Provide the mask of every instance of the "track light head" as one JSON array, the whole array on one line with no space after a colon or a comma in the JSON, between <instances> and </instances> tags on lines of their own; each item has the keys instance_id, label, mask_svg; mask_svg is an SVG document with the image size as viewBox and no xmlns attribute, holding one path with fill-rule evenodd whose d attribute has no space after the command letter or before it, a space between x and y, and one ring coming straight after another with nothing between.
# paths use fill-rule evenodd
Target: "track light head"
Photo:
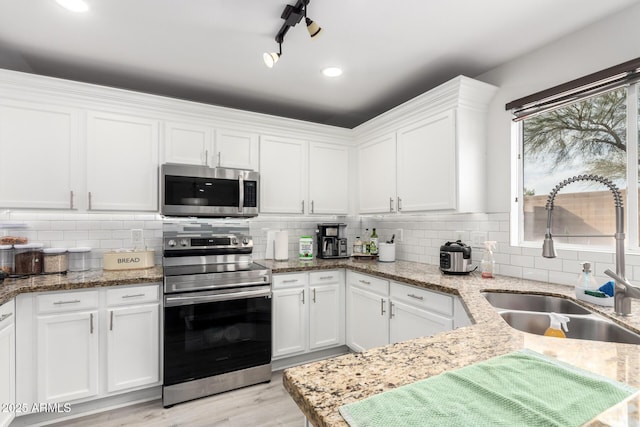
<instances>
[{"instance_id":1,"label":"track light head","mask_svg":"<svg viewBox=\"0 0 640 427\"><path fill-rule=\"evenodd\" d=\"M265 64L268 68L273 68L273 66L277 63L279 59L282 54L282 43L280 40L278 43L279 48L279 52L265 52L263 55L263 60Z\"/></svg>"},{"instance_id":2,"label":"track light head","mask_svg":"<svg viewBox=\"0 0 640 427\"><path fill-rule=\"evenodd\" d=\"M312 39L319 35L322 29L317 23L308 18L305 18L305 20L309 34Z\"/></svg>"}]
</instances>

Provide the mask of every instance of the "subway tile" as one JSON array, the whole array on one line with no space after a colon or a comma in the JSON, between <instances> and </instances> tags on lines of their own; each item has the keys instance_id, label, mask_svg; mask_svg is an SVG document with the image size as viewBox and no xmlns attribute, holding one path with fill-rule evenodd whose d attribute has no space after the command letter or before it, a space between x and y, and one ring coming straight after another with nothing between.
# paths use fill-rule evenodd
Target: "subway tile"
<instances>
[{"instance_id":1,"label":"subway tile","mask_svg":"<svg viewBox=\"0 0 640 427\"><path fill-rule=\"evenodd\" d=\"M61 231L38 231L37 234L37 239L42 242L42 241L61 240L63 239L63 232Z\"/></svg>"},{"instance_id":2,"label":"subway tile","mask_svg":"<svg viewBox=\"0 0 640 427\"><path fill-rule=\"evenodd\" d=\"M543 282L548 282L549 276L549 271L540 269L532 268L523 268L522 275L523 279L540 281Z\"/></svg>"},{"instance_id":3,"label":"subway tile","mask_svg":"<svg viewBox=\"0 0 640 427\"><path fill-rule=\"evenodd\" d=\"M523 270L523 268L519 266L508 265L502 264L496 264L498 270L497 273L498 274L509 276L511 277L522 278Z\"/></svg>"},{"instance_id":4,"label":"subway tile","mask_svg":"<svg viewBox=\"0 0 640 427\"><path fill-rule=\"evenodd\" d=\"M534 265L534 257L529 256L517 255L510 255L510 261L511 265L532 268Z\"/></svg>"},{"instance_id":5,"label":"subway tile","mask_svg":"<svg viewBox=\"0 0 640 427\"><path fill-rule=\"evenodd\" d=\"M68 231L63 231L63 234L64 240L85 240L89 239L89 233L88 231L80 230L82 231L74 230L66 230Z\"/></svg>"}]
</instances>

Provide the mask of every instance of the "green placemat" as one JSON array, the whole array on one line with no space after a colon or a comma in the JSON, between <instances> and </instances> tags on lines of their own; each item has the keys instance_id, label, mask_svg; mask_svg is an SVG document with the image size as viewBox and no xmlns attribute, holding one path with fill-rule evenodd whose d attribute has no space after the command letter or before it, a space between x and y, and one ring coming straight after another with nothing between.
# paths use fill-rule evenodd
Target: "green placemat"
<instances>
[{"instance_id":1,"label":"green placemat","mask_svg":"<svg viewBox=\"0 0 640 427\"><path fill-rule=\"evenodd\" d=\"M636 392L635 388L583 370L532 351L525 349L400 387L339 408L341 414L351 427L379 426L384 427L423 426L579 426Z\"/></svg>"}]
</instances>

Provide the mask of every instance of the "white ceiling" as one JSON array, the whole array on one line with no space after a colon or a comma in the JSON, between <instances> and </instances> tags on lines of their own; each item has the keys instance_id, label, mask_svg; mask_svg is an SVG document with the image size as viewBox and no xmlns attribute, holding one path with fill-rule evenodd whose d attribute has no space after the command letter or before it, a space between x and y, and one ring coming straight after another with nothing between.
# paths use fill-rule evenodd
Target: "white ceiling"
<instances>
[{"instance_id":1,"label":"white ceiling","mask_svg":"<svg viewBox=\"0 0 640 427\"><path fill-rule=\"evenodd\" d=\"M61 7L53 0L0 0L0 67L158 94L345 127L353 127L459 74L473 77L634 4L639 0L395 0L310 0L308 16L324 27L321 36L311 41L303 22L290 29L284 40L282 57L273 69L266 68L262 60L262 52L277 50L275 36L284 21L280 17L285 4L295 4L295 0L89 0L90 11L84 14L74 14ZM345 72L340 78L328 79L320 73L326 66L341 66Z\"/></svg>"}]
</instances>

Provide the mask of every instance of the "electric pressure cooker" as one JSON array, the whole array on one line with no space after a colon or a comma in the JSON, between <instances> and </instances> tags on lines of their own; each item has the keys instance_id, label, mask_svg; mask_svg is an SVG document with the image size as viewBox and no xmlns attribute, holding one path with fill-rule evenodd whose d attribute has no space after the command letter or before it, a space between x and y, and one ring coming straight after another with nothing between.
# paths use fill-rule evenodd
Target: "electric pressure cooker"
<instances>
[{"instance_id":1,"label":"electric pressure cooker","mask_svg":"<svg viewBox=\"0 0 640 427\"><path fill-rule=\"evenodd\" d=\"M440 247L440 270L446 274L467 274L476 269L471 269L471 247L458 240L454 242L447 242Z\"/></svg>"}]
</instances>

